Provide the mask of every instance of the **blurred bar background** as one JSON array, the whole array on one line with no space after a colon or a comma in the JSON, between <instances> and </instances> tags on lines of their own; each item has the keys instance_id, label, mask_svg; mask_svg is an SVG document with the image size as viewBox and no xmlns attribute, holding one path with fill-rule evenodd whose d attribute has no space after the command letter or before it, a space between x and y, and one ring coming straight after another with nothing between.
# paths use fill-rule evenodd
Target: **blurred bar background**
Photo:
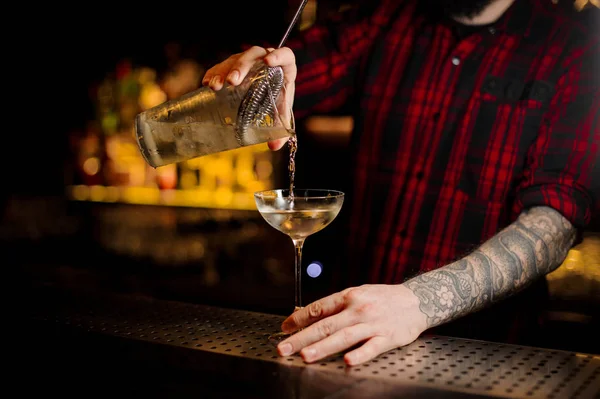
<instances>
[{"instance_id":1,"label":"blurred bar background","mask_svg":"<svg viewBox=\"0 0 600 399\"><path fill-rule=\"evenodd\" d=\"M191 7L165 3L163 11L140 2L128 9L115 4L95 3L64 13L52 8L50 17L39 23L37 39L22 45L31 58L12 57L28 77L27 103L18 103L28 128L5 131L5 155L1 161L3 185L0 231L2 264L25 275L28 287L42 285L115 292L285 314L293 308L293 252L290 240L267 225L256 211L252 192L287 184L287 149L275 153L260 145L154 169L144 163L132 135L132 120L138 112L197 88L206 69L240 49L241 44L277 42L298 4L294 1L268 0L242 3L229 10L202 1ZM547 277L550 299L546 312L540 316L549 331L540 346L588 352L597 347L598 309L600 302L600 224L596 221L581 243L572 250L562 266ZM319 115L298 122L297 186L340 189L347 174L345 153L352 120L344 115ZM305 302L328 293L328 282L336 251L344 250L336 240L336 224L306 241L304 261ZM329 0L310 0L296 29L304 29L327 14L347 12L351 5ZM318 263L323 272L313 279L305 271L310 263Z\"/></svg>"}]
</instances>

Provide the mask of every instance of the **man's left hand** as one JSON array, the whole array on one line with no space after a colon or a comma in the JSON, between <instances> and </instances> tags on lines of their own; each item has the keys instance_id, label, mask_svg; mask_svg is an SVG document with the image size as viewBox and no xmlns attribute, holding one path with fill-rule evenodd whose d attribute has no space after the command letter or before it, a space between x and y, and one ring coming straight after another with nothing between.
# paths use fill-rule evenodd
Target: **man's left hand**
<instances>
[{"instance_id":1,"label":"man's left hand","mask_svg":"<svg viewBox=\"0 0 600 399\"><path fill-rule=\"evenodd\" d=\"M419 299L408 289L402 285L364 285L357 287L349 288L316 301L296 311L283 322L282 329L285 333L297 332L278 345L278 351L281 356L288 356L299 352L305 362L311 363L358 345L363 344L343 355L347 365L356 365L370 360L384 352L413 342L427 328L425 315L419 310Z\"/></svg>"}]
</instances>

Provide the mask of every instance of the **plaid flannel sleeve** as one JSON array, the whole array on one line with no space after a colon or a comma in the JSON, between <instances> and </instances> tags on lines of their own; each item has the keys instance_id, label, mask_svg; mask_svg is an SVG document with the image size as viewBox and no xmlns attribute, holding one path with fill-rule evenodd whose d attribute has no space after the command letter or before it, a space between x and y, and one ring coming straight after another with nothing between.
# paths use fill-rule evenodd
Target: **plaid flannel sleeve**
<instances>
[{"instance_id":1,"label":"plaid flannel sleeve","mask_svg":"<svg viewBox=\"0 0 600 399\"><path fill-rule=\"evenodd\" d=\"M577 49L568 68L559 81L549 109L538 135L529 150L525 172L518 186L513 211L515 216L524 209L535 206L545 205L557 210L580 231L588 226L600 209L600 46L597 36L587 46Z\"/></svg>"}]
</instances>

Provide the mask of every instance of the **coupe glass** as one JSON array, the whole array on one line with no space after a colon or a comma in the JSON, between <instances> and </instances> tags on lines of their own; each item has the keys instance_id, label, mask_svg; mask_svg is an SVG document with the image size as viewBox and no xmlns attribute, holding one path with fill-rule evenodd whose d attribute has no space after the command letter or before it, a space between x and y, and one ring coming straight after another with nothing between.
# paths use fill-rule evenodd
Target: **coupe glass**
<instances>
[{"instance_id":1,"label":"coupe glass","mask_svg":"<svg viewBox=\"0 0 600 399\"><path fill-rule=\"evenodd\" d=\"M290 189L278 189L258 192L254 194L255 200L258 210L262 216L271 226L290 237L294 245L295 251L295 311L302 307L301 288L301 278L302 270L301 265L303 244L307 237L323 229L335 219L341 209L344 199L344 193L336 190L316 189L295 189L290 193ZM288 334L280 333L273 334L268 338L275 344L286 338Z\"/></svg>"}]
</instances>

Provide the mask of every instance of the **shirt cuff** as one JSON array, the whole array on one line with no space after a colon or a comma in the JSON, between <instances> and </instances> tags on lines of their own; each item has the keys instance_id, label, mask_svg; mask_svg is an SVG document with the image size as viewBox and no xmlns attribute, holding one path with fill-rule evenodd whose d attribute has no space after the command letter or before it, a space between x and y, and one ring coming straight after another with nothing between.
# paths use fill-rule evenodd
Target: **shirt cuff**
<instances>
[{"instance_id":1,"label":"shirt cuff","mask_svg":"<svg viewBox=\"0 0 600 399\"><path fill-rule=\"evenodd\" d=\"M554 209L563 215L576 229L580 230L584 229L589 225L592 218L592 208L593 201L590 195L586 192L576 188L559 184L546 184L519 189L513 208L513 214L515 218L524 210L536 206L546 206Z\"/></svg>"}]
</instances>

